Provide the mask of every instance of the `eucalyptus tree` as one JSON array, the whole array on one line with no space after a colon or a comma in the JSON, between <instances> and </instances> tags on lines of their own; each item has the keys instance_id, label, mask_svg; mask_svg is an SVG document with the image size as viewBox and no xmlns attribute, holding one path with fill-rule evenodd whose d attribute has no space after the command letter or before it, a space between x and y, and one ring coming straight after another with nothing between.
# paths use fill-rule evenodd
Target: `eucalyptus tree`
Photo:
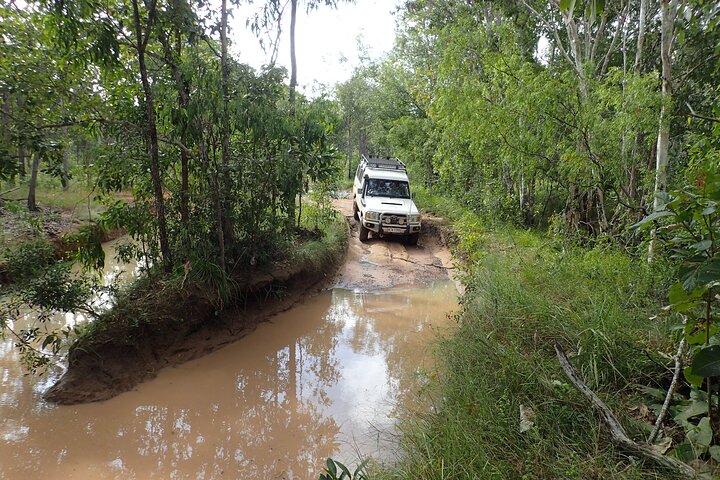
<instances>
[{"instance_id":1,"label":"eucalyptus tree","mask_svg":"<svg viewBox=\"0 0 720 480\"><path fill-rule=\"evenodd\" d=\"M347 159L347 177L352 178L358 156L368 154L368 136L373 118L370 103L376 93L366 77L357 71L350 79L336 86L336 97L342 110L344 135L345 151Z\"/></svg>"},{"instance_id":2,"label":"eucalyptus tree","mask_svg":"<svg viewBox=\"0 0 720 480\"><path fill-rule=\"evenodd\" d=\"M675 30L674 26L678 10L678 2L674 0L660 0L661 6L661 43L660 54L662 67L661 72L662 95L664 100L660 111L659 126L657 140L653 210L658 210L662 203L659 193L666 191L667 187L668 152L669 148L670 126L669 111L671 107L670 103L672 98L672 54ZM649 247L649 258L653 258L655 247L655 242L653 237Z\"/></svg>"},{"instance_id":3,"label":"eucalyptus tree","mask_svg":"<svg viewBox=\"0 0 720 480\"><path fill-rule=\"evenodd\" d=\"M673 168L678 172L682 165L672 165L687 159L687 153L677 154L681 149L676 148L673 156L673 135L681 142L684 136L696 137L697 133L707 137L712 134L708 125L713 123L712 118L697 114L692 104L699 105L701 109L713 109L713 91L718 83L718 67L720 54L717 50L720 34L717 27L720 15L716 5L705 2L689 3L672 0L660 0L660 39L659 46L661 90L663 100L660 112L656 151L653 211L661 210L664 206L663 193L668 189L669 174ZM649 259L655 255L654 229L651 234L652 240L649 246ZM690 163L691 171L697 166ZM694 122L685 122L692 118Z\"/></svg>"}]
</instances>

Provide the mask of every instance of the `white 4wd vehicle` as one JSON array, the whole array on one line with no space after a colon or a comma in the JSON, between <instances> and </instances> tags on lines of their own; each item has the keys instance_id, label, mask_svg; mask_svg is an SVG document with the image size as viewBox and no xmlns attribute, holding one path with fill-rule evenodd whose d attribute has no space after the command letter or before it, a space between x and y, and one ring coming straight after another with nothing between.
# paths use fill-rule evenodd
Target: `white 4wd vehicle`
<instances>
[{"instance_id":1,"label":"white 4wd vehicle","mask_svg":"<svg viewBox=\"0 0 720 480\"><path fill-rule=\"evenodd\" d=\"M407 244L417 245L421 227L421 217L412 199L408 177L404 163L397 159L386 157L366 157L363 154L356 173L353 190L353 212L360 225L359 239L366 242L370 231L380 235L403 235Z\"/></svg>"}]
</instances>

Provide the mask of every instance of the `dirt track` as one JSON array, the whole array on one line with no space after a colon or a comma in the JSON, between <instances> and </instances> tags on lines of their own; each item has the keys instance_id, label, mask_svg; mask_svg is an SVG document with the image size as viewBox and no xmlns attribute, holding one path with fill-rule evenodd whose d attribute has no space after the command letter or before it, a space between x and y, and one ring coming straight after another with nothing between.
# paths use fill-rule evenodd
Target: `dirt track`
<instances>
[{"instance_id":1,"label":"dirt track","mask_svg":"<svg viewBox=\"0 0 720 480\"><path fill-rule=\"evenodd\" d=\"M453 270L448 244L446 222L440 218L423 216L423 229L417 246L404 245L402 237L372 237L365 243L360 242L357 233L358 225L352 216L352 198L336 199L334 204L347 218L352 230L347 257L338 275L336 286L342 288L370 291L394 287L426 285L434 281L446 279ZM456 281L459 291L462 286Z\"/></svg>"}]
</instances>

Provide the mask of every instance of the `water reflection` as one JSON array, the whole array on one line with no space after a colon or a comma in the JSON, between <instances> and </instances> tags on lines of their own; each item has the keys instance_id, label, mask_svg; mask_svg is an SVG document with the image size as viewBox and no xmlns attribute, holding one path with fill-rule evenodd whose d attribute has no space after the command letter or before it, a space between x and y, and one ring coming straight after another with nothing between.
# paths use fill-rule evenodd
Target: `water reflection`
<instances>
[{"instance_id":1,"label":"water reflection","mask_svg":"<svg viewBox=\"0 0 720 480\"><path fill-rule=\"evenodd\" d=\"M105 262L103 271L99 273L100 277L100 289L93 292L94 294L89 303L95 311L102 311L112 305L111 287L120 287L126 284L133 278L137 277L146 265L145 261L137 261L133 260L128 263L117 262L116 249L130 240L126 237L121 238L104 243L103 248L105 255ZM87 315L80 312L59 312L50 316L41 326L44 332L67 326L73 327L88 321ZM16 331L30 328L38 325L36 314L31 310L22 310L16 319L8 319L8 326ZM74 265L74 271L79 271L79 265Z\"/></svg>"},{"instance_id":2,"label":"water reflection","mask_svg":"<svg viewBox=\"0 0 720 480\"><path fill-rule=\"evenodd\" d=\"M369 294L338 289L322 294L258 327L250 336L213 354L160 373L156 379L111 400L101 403L71 407L55 407L44 404L32 387L34 380L22 376L10 350L0 352L2 391L0 403L0 436L4 444L0 452L0 479L59 478L97 479L156 478L315 478L326 457L353 458L356 452L378 455L387 449L399 404L409 401L418 385L417 371L428 366L427 344L435 328L446 323L446 313L456 305L453 283L445 282L429 288L400 290Z\"/></svg>"}]
</instances>

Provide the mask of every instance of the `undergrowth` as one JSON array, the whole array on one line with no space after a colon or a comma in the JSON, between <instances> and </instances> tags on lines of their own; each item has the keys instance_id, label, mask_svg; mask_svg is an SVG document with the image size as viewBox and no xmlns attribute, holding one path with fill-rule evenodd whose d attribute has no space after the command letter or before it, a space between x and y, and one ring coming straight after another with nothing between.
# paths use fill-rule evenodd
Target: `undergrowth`
<instances>
[{"instance_id":1,"label":"undergrowth","mask_svg":"<svg viewBox=\"0 0 720 480\"><path fill-rule=\"evenodd\" d=\"M293 255L293 262L298 263L316 271L323 270L339 261L344 253L347 240L347 226L345 220L335 212L333 215L319 224L319 235L312 239L298 244Z\"/></svg>"},{"instance_id":2,"label":"undergrowth","mask_svg":"<svg viewBox=\"0 0 720 480\"><path fill-rule=\"evenodd\" d=\"M81 329L77 347L89 343L109 341L131 344L136 344L145 328L171 328L190 319L195 323L201 323L205 317L216 318L225 308L233 306L242 301L246 287L244 275L233 277L208 260L197 258L167 274L156 269L149 270L129 285L117 292L112 308ZM347 234L344 219L336 216L321 225L312 239L298 239L286 253L284 258L277 257L276 266L291 263L294 269L304 273L324 271L330 268L340 260L345 250Z\"/></svg>"},{"instance_id":3,"label":"undergrowth","mask_svg":"<svg viewBox=\"0 0 720 480\"><path fill-rule=\"evenodd\" d=\"M439 375L428 391L435 403L434 413L422 415L403 425L401 461L394 467L377 474L381 478L427 479L517 478L638 479L671 478L668 474L618 452L588 401L568 383L555 356L553 344L558 341L571 355L571 360L583 379L604 399L620 418L631 436L642 442L649 430L649 422L636 412L642 411L639 384L661 388L667 362L657 353L671 351L665 321L651 320L668 285L667 268L657 263L651 267L607 246L588 249L558 244L543 235L506 226L486 227L480 218L455 203L420 192L417 199L426 208L451 219L459 240L458 251L466 266L465 282L467 289L456 333L438 343Z\"/></svg>"}]
</instances>

